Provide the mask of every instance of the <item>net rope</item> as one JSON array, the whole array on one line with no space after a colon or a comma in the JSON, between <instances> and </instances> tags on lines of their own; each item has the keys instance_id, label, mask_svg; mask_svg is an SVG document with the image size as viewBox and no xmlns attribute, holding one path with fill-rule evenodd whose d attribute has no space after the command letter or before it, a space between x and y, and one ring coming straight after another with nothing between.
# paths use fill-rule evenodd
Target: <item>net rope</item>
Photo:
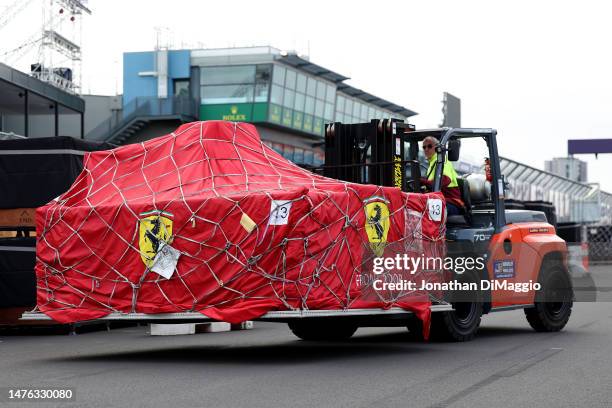
<instances>
[{"instance_id":1,"label":"net rope","mask_svg":"<svg viewBox=\"0 0 612 408\"><path fill-rule=\"evenodd\" d=\"M327 299L324 307L343 309L354 307L356 299L368 292L369 300L388 306L414 295L418 291L396 291L389 293L371 290L372 281L355 289L377 255L368 239L363 204L364 195L394 202L387 187L363 186L331 179L307 171L285 159L261 141L253 126L231 122L231 137L216 137L214 131L206 130L206 122L195 122L178 128L175 133L139 144L92 154L86 157L84 169L69 191L40 210L37 257L38 307L60 311L92 308L114 312L139 312L141 302L164 305L164 311L189 312L229 306L247 300L274 300L280 303L277 309L295 310L312 308L311 300L316 297ZM405 224L389 223L389 234L396 238L386 245L385 257L396 253L444 255L444 221L434 235L422 231L426 209L419 211L405 205L390 205L389 220L403 219ZM152 271L145 261L154 262L156 254L146 253L140 247L144 209L153 215L152 224L158 225L157 239L181 252L172 278L167 279ZM275 215L268 203L279 199L290 202L293 220L282 228L269 222ZM165 214L175 214L170 227L159 218ZM431 280L426 271L418 271L413 278ZM245 227L236 221L245 215L252 222ZM142 298L145 286L148 294L155 293L154 299ZM407 193L398 193L403 204L409 200ZM139 268L133 268L135 258L143 258ZM132 291L126 300L125 285ZM132 155L125 158L126 147ZM128 311L123 301L131 303Z\"/></svg>"}]
</instances>

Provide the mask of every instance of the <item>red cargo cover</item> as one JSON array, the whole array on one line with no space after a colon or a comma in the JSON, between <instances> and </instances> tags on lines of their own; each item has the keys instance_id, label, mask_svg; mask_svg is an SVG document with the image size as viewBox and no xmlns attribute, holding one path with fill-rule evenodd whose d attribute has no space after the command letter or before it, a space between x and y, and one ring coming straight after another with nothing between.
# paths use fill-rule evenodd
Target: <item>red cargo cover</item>
<instances>
[{"instance_id":1,"label":"red cargo cover","mask_svg":"<svg viewBox=\"0 0 612 408\"><path fill-rule=\"evenodd\" d=\"M391 252L443 252L444 222L431 220L427 200L443 198L440 194L406 194L395 188L347 183L316 175L291 163L262 142L253 124L218 121L183 124L174 133L138 144L86 154L82 172L67 193L37 210L37 300L39 309L57 321L65 323L100 318L112 312L159 313L197 311L209 317L230 322L246 321L276 310L312 309L387 308L398 306L415 312L428 323L430 299L422 292L374 293L361 275L370 274L372 258Z\"/></svg>"}]
</instances>

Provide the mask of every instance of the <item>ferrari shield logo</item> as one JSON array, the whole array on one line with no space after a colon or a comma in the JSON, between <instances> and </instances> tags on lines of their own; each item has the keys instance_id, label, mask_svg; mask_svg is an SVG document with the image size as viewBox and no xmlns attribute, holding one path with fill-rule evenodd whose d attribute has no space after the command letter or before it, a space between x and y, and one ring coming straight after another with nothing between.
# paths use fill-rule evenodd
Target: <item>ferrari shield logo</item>
<instances>
[{"instance_id":1,"label":"ferrari shield logo","mask_svg":"<svg viewBox=\"0 0 612 408\"><path fill-rule=\"evenodd\" d=\"M388 201L381 197L371 197L364 201L365 219L365 229L371 249L379 257L383 255L384 250L387 240L388 233L390 225L390 213L387 204Z\"/></svg>"},{"instance_id":2,"label":"ferrari shield logo","mask_svg":"<svg viewBox=\"0 0 612 408\"><path fill-rule=\"evenodd\" d=\"M155 210L140 214L139 225L139 249L142 260L147 268L151 267L154 259L160 248L160 243L164 242L168 243L172 235L172 214L164 211Z\"/></svg>"}]
</instances>

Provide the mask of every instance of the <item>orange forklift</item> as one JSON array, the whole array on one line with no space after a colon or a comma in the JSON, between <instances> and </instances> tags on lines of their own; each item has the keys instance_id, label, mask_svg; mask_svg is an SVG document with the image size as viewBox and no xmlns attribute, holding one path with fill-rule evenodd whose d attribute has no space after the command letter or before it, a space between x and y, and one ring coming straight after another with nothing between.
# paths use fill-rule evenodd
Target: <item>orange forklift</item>
<instances>
[{"instance_id":1,"label":"orange forklift","mask_svg":"<svg viewBox=\"0 0 612 408\"><path fill-rule=\"evenodd\" d=\"M527 210L511 210L505 208L505 192L507 185L501 173L496 139L497 130L488 128L446 128L427 130L416 130L414 126L400 121L387 119L355 124L332 123L326 126L325 143L326 157L323 175L351 182L399 187L403 192L422 193L427 189L422 180L427 177L428 167L419 154L419 143L430 135L440 141L436 147L437 157L433 173L432 191L441 191L444 161L459 162L462 141L481 143L488 156L482 158L486 163L479 173L460 176L457 181L464 206L461 214L446 217L447 254L452 257L481 257L485 259L485 269L460 274L450 270L453 279L462 282L487 283L479 286L479 290L461 294L447 293L447 299L454 309L432 313L431 338L455 341L471 340L477 332L483 314L514 309L523 309L528 322L536 331L551 332L561 330L567 323L571 314L574 296L567 264L567 247L565 241L559 238L543 212ZM421 321L413 318L408 321L408 329L416 338L422 335Z\"/></svg>"}]
</instances>

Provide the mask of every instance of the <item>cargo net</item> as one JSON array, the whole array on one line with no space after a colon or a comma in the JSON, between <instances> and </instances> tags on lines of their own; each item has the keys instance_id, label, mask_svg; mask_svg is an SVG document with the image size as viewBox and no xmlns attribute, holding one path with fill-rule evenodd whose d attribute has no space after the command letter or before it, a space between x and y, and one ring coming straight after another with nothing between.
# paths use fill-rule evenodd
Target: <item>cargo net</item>
<instances>
[{"instance_id":1,"label":"cargo net","mask_svg":"<svg viewBox=\"0 0 612 408\"><path fill-rule=\"evenodd\" d=\"M161 313L197 311L214 318L229 321L243 321L271 310L339 309L398 306L405 302L429 302L440 294L415 290L373 290L374 278L398 280L398 270L388 270L374 277L371 269L376 258L400 255L444 257L444 210L436 222L428 211L430 201L443 202L438 194L405 194L395 188L353 184L319 176L292 164L263 143L252 125L223 122L198 122L184 125L172 134L145 142L87 155L82 172L69 191L38 211L37 279L39 308L57 320L76 321L117 312ZM416 282L442 280L442 270L401 271L402 277Z\"/></svg>"}]
</instances>

